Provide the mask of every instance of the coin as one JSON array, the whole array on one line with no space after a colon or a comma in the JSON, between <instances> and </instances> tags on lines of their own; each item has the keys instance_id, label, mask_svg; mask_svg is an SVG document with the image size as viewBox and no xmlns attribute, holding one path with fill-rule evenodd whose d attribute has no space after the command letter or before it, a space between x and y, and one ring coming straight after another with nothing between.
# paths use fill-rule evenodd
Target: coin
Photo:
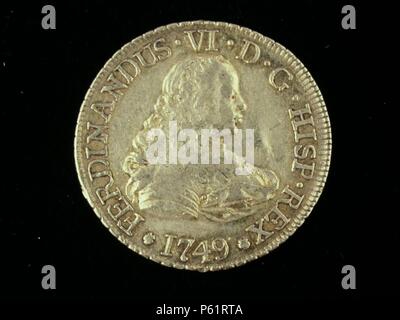
<instances>
[{"instance_id":1,"label":"coin","mask_svg":"<svg viewBox=\"0 0 400 320\"><path fill-rule=\"evenodd\" d=\"M329 168L331 151L330 122L322 95L310 74L298 59L281 45L258 33L237 25L220 22L194 21L170 24L156 29L133 40L113 55L94 80L81 106L75 136L75 156L77 171L84 195L101 221L121 242L140 255L167 266L188 270L211 271L232 268L263 256L282 243L304 222L321 194Z\"/></svg>"}]
</instances>

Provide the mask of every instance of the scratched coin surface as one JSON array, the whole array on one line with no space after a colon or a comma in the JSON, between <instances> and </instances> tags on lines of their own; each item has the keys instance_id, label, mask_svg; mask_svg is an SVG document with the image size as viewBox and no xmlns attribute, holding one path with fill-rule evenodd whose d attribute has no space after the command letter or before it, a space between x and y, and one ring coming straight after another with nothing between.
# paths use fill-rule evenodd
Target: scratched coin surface
<instances>
[{"instance_id":1,"label":"scratched coin surface","mask_svg":"<svg viewBox=\"0 0 400 320\"><path fill-rule=\"evenodd\" d=\"M95 78L82 104L77 124L75 140L75 160L83 193L101 221L121 242L140 255L170 267L202 271L221 270L241 265L266 254L284 241L304 222L321 194L329 168L331 149L330 123L321 93L308 71L292 53L276 42L258 33L236 25L219 22L196 21L166 25L138 37L114 54Z\"/></svg>"}]
</instances>

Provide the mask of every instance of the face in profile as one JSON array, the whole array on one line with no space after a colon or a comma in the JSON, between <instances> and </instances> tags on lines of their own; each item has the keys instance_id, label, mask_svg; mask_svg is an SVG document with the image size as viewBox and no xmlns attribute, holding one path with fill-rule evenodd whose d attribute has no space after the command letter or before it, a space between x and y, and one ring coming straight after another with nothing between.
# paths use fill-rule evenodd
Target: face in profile
<instances>
[{"instance_id":1,"label":"face in profile","mask_svg":"<svg viewBox=\"0 0 400 320\"><path fill-rule=\"evenodd\" d=\"M278 179L272 171L256 167L252 175L239 177L235 175L234 165L154 165L149 165L145 156L147 145L146 134L153 128L168 128L169 121L176 121L178 128L192 128L196 130L211 128L220 129L233 129L241 126L247 106L241 96L238 75L233 66L221 56L206 57L198 56L176 64L170 69L163 81L161 93L154 106L154 110L132 142L132 149L124 161L123 170L130 176L126 188L126 192L131 201L141 209L153 214L163 215L168 214L179 218L183 215L193 219L205 218L212 221L221 222L236 220L254 213L272 197L278 186Z\"/></svg>"},{"instance_id":2,"label":"face in profile","mask_svg":"<svg viewBox=\"0 0 400 320\"><path fill-rule=\"evenodd\" d=\"M221 56L211 58L199 57L185 61L172 67L170 71L165 78L163 84L163 91L161 100L166 100L168 109L174 114L175 118L169 120L177 120L178 126L206 128L212 127L217 128L230 128L241 123L244 113L247 108L240 93L238 76L234 67Z\"/></svg>"}]
</instances>

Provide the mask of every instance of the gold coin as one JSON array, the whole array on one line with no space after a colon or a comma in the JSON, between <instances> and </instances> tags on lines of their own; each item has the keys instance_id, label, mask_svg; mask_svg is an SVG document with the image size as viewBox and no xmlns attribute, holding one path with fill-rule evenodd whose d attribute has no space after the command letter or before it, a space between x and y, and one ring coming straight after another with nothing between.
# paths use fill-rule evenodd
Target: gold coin
<instances>
[{"instance_id":1,"label":"gold coin","mask_svg":"<svg viewBox=\"0 0 400 320\"><path fill-rule=\"evenodd\" d=\"M126 246L143 256L167 266L190 270L211 271L235 267L264 255L286 240L303 222L311 211L323 189L330 163L331 143L330 123L322 96L311 75L297 58L281 45L258 33L236 25L219 22L196 21L172 24L158 28L133 40L113 55L94 80L82 104L77 124L75 142L75 159L83 193L104 225Z\"/></svg>"}]
</instances>

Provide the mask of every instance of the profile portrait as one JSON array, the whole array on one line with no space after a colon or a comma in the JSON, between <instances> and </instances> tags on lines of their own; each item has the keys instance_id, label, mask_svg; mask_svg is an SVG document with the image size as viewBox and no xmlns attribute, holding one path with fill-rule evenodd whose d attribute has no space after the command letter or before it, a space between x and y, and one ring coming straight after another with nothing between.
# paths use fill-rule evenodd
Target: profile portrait
<instances>
[{"instance_id":1,"label":"profile portrait","mask_svg":"<svg viewBox=\"0 0 400 320\"><path fill-rule=\"evenodd\" d=\"M167 164L151 165L146 157L146 151L149 145L148 132L153 129L161 129L167 132L171 121L175 121L179 129L190 128L199 132L203 129L242 129L244 120L249 108L241 94L239 76L233 65L220 55L206 56L198 55L178 62L170 68L163 79L160 94L154 103L150 114L143 123L139 131L132 135L132 144L122 164L122 169L128 178L125 188L126 195L135 207L144 212L149 214L180 219L203 219L221 223L233 221L249 216L266 208L267 202L275 196L279 186L279 179L272 170L254 165L250 175L237 175L235 171L236 165L223 163L217 164Z\"/></svg>"}]
</instances>

